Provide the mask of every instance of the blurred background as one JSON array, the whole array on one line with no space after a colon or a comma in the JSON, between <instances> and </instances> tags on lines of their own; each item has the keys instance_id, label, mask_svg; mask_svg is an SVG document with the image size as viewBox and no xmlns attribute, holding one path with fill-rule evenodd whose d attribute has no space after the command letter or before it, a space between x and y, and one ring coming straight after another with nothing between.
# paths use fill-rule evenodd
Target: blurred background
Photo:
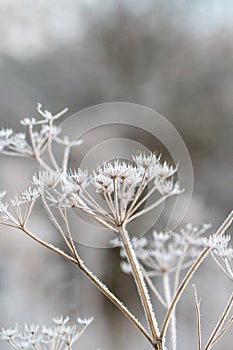
<instances>
[{"instance_id":1,"label":"blurred background","mask_svg":"<svg viewBox=\"0 0 233 350\"><path fill-rule=\"evenodd\" d=\"M232 208L233 142L232 134L233 130L233 10L232 1L222 0L203 1L172 0L168 2L152 0L137 1L63 0L38 1L22 0L0 0L0 125L22 131L19 121L24 117L37 116L35 103L40 102L49 110L56 112L68 106L70 115L86 107L105 102L121 101L139 104L155 109L169 120L176 128L182 137L190 153L194 171L194 189L192 202L184 223L190 221L197 225L203 222L212 222L214 231ZM94 316L95 320L79 343L79 349L133 349L136 343L137 349L150 349L137 331L86 279L77 269L34 243L20 233L0 228L0 327L8 327L18 323L31 322L48 323L53 316L67 313L73 321L78 316ZM140 317L141 312L132 281L120 271L118 254L117 250L82 247L82 253L89 265ZM226 301L232 286L209 259L202 267L199 275L195 280L202 300L203 336L208 337ZM1 188L8 188L13 192L25 188L37 167L28 160L10 159L0 156L0 174ZM195 318L191 287L189 287L178 309L180 324L178 332L180 337L179 350L198 349L194 340ZM40 228L53 229L38 211L33 223L36 232L40 233ZM232 341L230 331L215 349L231 350ZM7 345L1 343L1 349L10 349Z\"/></svg>"}]
</instances>

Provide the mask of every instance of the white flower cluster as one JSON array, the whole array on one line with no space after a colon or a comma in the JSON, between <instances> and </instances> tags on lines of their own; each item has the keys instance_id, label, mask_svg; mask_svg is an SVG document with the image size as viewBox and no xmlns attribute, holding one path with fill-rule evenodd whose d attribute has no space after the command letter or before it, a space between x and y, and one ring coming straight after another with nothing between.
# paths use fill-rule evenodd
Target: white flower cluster
<instances>
[{"instance_id":1,"label":"white flower cluster","mask_svg":"<svg viewBox=\"0 0 233 350\"><path fill-rule=\"evenodd\" d=\"M82 141L70 141L68 136L60 137L61 129L54 124L67 110L66 109L54 115L50 112L42 109L42 105L38 104L37 110L41 117L38 121L34 118L24 118L20 123L27 128L27 133L15 133L10 129L0 129L0 152L8 155L27 156L37 161L41 168L40 172L34 175L32 181L33 186L30 191L35 191L36 195L26 199L24 195L18 195L9 203L13 213L8 209L8 205L1 202L0 207L1 221L16 227L25 225L36 199L37 195L41 196L44 205L49 212L47 201L60 208L68 207L73 208L79 208L105 226L115 231L120 226L125 225L157 207L168 198L183 192L179 187L179 183L174 181L173 175L177 172L177 167L161 161L161 156L152 152L140 151L133 155L131 161L124 161L118 160L105 162L89 175L87 171L79 168L70 171L68 167L71 147L79 145ZM55 158L52 147L54 142L63 145L64 149L62 163ZM146 206L146 202L155 193L160 198L151 205ZM97 198L89 186L94 186L95 191L102 196ZM22 206L26 206L24 213L22 213Z\"/></svg>"},{"instance_id":2,"label":"white flower cluster","mask_svg":"<svg viewBox=\"0 0 233 350\"><path fill-rule=\"evenodd\" d=\"M42 111L42 105L38 103L37 110L42 119L37 120L34 118L25 118L21 121L21 125L27 127L29 132L29 138L27 139L26 133L14 133L12 129L0 129L0 152L7 155L18 155L32 157L38 160L44 153L48 148L50 142L53 141L66 147L70 147L78 145L83 142L81 140L75 141L69 140L68 136L60 137L61 128L54 125L54 121L55 121L66 113L68 109L67 108L63 110L55 115L52 115L52 113L46 110Z\"/></svg>"},{"instance_id":3,"label":"white flower cluster","mask_svg":"<svg viewBox=\"0 0 233 350\"><path fill-rule=\"evenodd\" d=\"M202 235L210 228L210 224L204 224L200 227L198 227L188 224L178 232L160 232L154 231L152 235L152 239L150 240L145 237L137 238L139 239L134 238L132 242L135 252L140 263L146 268L149 275L160 275L164 273L168 273L175 272L178 264L182 264L181 268L187 268L192 262L194 258L198 256L203 247L202 242ZM111 240L112 246L121 246L120 254L124 260L126 257L125 251L119 239ZM121 265L123 271L127 273L131 273L131 270L128 263L124 261Z\"/></svg>"},{"instance_id":4,"label":"white flower cluster","mask_svg":"<svg viewBox=\"0 0 233 350\"><path fill-rule=\"evenodd\" d=\"M78 318L76 325L68 325L69 317L65 317L61 316L53 319L54 326L50 327L42 326L42 328L36 324L29 325L25 324L22 332L16 324L15 328L3 329L0 333L0 339L6 341L14 348L20 350L52 350L56 349L63 350L71 350L73 345L76 343L89 325L92 322L93 318L83 319Z\"/></svg>"},{"instance_id":5,"label":"white flower cluster","mask_svg":"<svg viewBox=\"0 0 233 350\"><path fill-rule=\"evenodd\" d=\"M11 155L12 154L24 155L31 156L32 154L32 149L28 143L26 139L26 134L24 133L16 133L14 134L12 129L1 129L0 132L0 152Z\"/></svg>"},{"instance_id":6,"label":"white flower cluster","mask_svg":"<svg viewBox=\"0 0 233 350\"><path fill-rule=\"evenodd\" d=\"M13 199L11 199L9 203L4 202L4 198L6 195L6 191L0 192L0 223L8 226L15 227L24 227L26 224L37 199L39 196L39 192L37 188L33 187L30 187L21 194L16 194Z\"/></svg>"},{"instance_id":7,"label":"white flower cluster","mask_svg":"<svg viewBox=\"0 0 233 350\"><path fill-rule=\"evenodd\" d=\"M156 191L164 202L168 197L181 193L182 191L177 183L174 183L172 177L178 169L165 163L159 163L159 158L152 153L138 152L133 158L136 163L118 160L106 162L91 174L86 170L80 169L68 169L66 172L58 170L43 170L33 176L33 183L43 197L46 192L46 197L53 203L61 207L80 208L90 215L94 215L97 220L106 224L109 228L118 226L133 220L146 212L151 210L161 203L161 199L148 208L140 210L142 204ZM105 205L101 206L97 199L93 197L93 192L89 186L94 186L95 191L103 196L100 198L105 200ZM144 196L144 191L149 182L153 182L149 192Z\"/></svg>"},{"instance_id":8,"label":"white flower cluster","mask_svg":"<svg viewBox=\"0 0 233 350\"><path fill-rule=\"evenodd\" d=\"M44 204L48 200L54 205L61 207L79 208L92 216L106 226L115 230L120 225L126 224L156 207L169 197L178 194L182 192L178 184L173 181L172 177L177 170L177 167L169 166L166 162L161 163L160 158L153 153L139 152L132 157L136 163L117 160L115 161L106 162L90 175L87 170L77 169L64 171L59 169L46 168L33 176L32 181L33 186L29 191L31 195L24 193L15 197L10 203L16 216L14 221L12 215L9 215L8 206L0 202L0 213L3 214L2 220L9 219L15 223L19 221L21 227L27 221L22 218L24 217L28 218L28 213L22 214L21 206L27 204L26 208L31 210L35 202L36 198L40 195ZM160 198L150 206L141 209L149 197L157 191ZM95 191L102 194L102 197L105 201L105 205L101 206L98 202L99 198L95 199L89 187L90 185L94 186ZM145 195L144 191L149 182L152 182L151 189ZM33 205L29 205L31 201Z\"/></svg>"},{"instance_id":9,"label":"white flower cluster","mask_svg":"<svg viewBox=\"0 0 233 350\"><path fill-rule=\"evenodd\" d=\"M216 235L214 234L207 238L203 238L202 241L203 245L205 246L213 249L214 253L220 256L225 257L233 258L233 248L228 244L231 240L231 236L229 235L220 235L222 236Z\"/></svg>"}]
</instances>

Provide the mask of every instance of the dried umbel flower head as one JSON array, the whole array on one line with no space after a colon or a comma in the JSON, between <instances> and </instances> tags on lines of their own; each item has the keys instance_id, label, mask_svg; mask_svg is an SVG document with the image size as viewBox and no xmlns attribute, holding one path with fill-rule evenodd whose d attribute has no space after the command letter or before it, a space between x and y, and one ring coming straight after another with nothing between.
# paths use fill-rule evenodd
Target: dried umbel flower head
<instances>
[{"instance_id":1,"label":"dried umbel flower head","mask_svg":"<svg viewBox=\"0 0 233 350\"><path fill-rule=\"evenodd\" d=\"M93 173L93 178L92 182L95 187L97 192L101 192L105 200L107 207L104 208L108 213L107 220L110 224L109 220L116 226L121 226L148 212L156 207L159 203L154 203L152 207L146 208L140 212L136 212L156 190L162 196L164 201L169 197L173 195L180 194L182 191L177 183L174 183L171 178L177 169L171 166L168 166L166 162L164 164L160 163L160 157L151 152L137 152L137 154L132 156L134 162L118 160L105 162L102 166L100 166ZM144 190L151 181L152 187L147 195L144 195ZM93 208L100 213L97 207ZM160 198L160 203L162 202Z\"/></svg>"},{"instance_id":2,"label":"dried umbel flower head","mask_svg":"<svg viewBox=\"0 0 233 350\"><path fill-rule=\"evenodd\" d=\"M152 240L146 237L136 238L132 238L132 244L136 255L141 265L144 266L146 272L151 276L163 275L165 273L172 273L176 271L179 264L181 269L188 268L203 248L203 240L207 239L202 237L212 225L204 224L200 227L195 226L188 224L178 232L161 232L153 231L152 236ZM123 259L126 259L126 253L124 247L119 239L117 238L111 241L111 244L116 247L121 247L120 254ZM124 261L121 266L123 271L127 273L131 272L129 264Z\"/></svg>"},{"instance_id":3,"label":"dried umbel flower head","mask_svg":"<svg viewBox=\"0 0 233 350\"><path fill-rule=\"evenodd\" d=\"M138 152L133 158L137 162L117 160L105 162L89 175L87 171L82 169L68 169L66 172L58 170L43 170L33 176L33 184L38 188L42 198L48 197L54 203L61 207L79 208L96 220L116 232L118 227L125 225L157 207L169 197L182 193L178 183L173 180L173 176L177 170L177 167L170 166L166 163L160 163L160 158L153 153ZM146 202L156 192L158 199L151 205L143 208ZM95 191L102 194L101 199L94 196L91 186L94 186ZM149 192L144 190L150 184Z\"/></svg>"},{"instance_id":4,"label":"dried umbel flower head","mask_svg":"<svg viewBox=\"0 0 233 350\"><path fill-rule=\"evenodd\" d=\"M63 350L72 350L73 345L79 340L81 336L92 321L93 317L84 319L78 318L77 322L74 326L69 324L69 317L60 316L60 317L53 318L53 326L48 327L44 325L41 328L38 324L33 324L29 325L25 323L24 327L21 331L17 325L12 329L3 329L0 333L0 339L6 341L14 348L20 350L52 350L56 349Z\"/></svg>"}]
</instances>

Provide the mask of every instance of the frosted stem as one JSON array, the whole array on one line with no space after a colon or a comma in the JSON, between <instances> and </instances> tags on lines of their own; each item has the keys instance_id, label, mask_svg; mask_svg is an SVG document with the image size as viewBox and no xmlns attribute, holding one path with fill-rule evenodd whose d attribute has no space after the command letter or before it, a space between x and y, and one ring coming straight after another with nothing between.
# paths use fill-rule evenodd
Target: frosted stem
<instances>
[{"instance_id":1,"label":"frosted stem","mask_svg":"<svg viewBox=\"0 0 233 350\"><path fill-rule=\"evenodd\" d=\"M137 286L142 304L152 335L154 342L158 341L158 329L157 322L155 318L152 305L150 301L150 297L137 259L135 254L126 228L123 226L119 228L119 233L121 237L128 260L132 270L134 279Z\"/></svg>"}]
</instances>

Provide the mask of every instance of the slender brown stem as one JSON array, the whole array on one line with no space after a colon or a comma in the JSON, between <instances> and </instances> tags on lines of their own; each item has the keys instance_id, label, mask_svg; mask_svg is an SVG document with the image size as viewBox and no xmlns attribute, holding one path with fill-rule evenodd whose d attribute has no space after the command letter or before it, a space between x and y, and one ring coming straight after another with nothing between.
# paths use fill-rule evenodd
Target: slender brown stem
<instances>
[{"instance_id":1,"label":"slender brown stem","mask_svg":"<svg viewBox=\"0 0 233 350\"><path fill-rule=\"evenodd\" d=\"M215 340L215 339L218 335L219 330L220 331L223 324L232 306L233 302L233 295L231 295L231 296L222 315L219 320L216 326L207 343L204 349L205 350L206 350L210 349L212 345Z\"/></svg>"},{"instance_id":2,"label":"slender brown stem","mask_svg":"<svg viewBox=\"0 0 233 350\"><path fill-rule=\"evenodd\" d=\"M158 341L158 333L157 324L156 320L154 316L152 304L151 304L149 295L139 264L132 247L128 233L125 227L121 226L119 229L119 233L123 243L124 247L129 263L131 267L135 282L137 286L142 304L152 335L154 342Z\"/></svg>"},{"instance_id":3,"label":"slender brown stem","mask_svg":"<svg viewBox=\"0 0 233 350\"><path fill-rule=\"evenodd\" d=\"M227 323L220 333L217 335L212 344L213 346L217 341L221 340L220 339L226 332L233 322L233 316Z\"/></svg>"}]
</instances>

